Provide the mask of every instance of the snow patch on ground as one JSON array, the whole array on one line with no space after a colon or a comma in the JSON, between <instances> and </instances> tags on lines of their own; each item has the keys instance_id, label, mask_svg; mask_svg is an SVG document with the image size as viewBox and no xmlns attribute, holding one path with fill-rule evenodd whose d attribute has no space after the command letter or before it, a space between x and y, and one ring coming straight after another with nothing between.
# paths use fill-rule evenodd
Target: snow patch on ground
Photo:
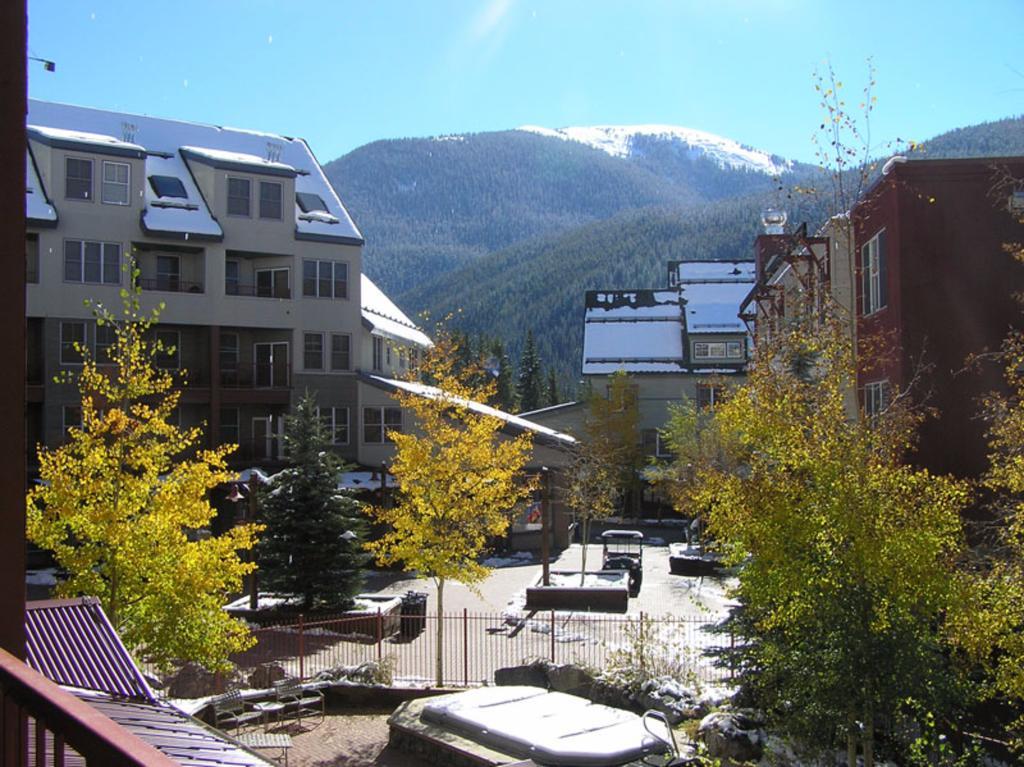
<instances>
[{"instance_id":1,"label":"snow patch on ground","mask_svg":"<svg viewBox=\"0 0 1024 767\"><path fill-rule=\"evenodd\" d=\"M531 564L535 561L533 556L530 552L520 551L504 556L494 556L484 559L482 563L485 567L492 568L498 568Z\"/></svg>"}]
</instances>

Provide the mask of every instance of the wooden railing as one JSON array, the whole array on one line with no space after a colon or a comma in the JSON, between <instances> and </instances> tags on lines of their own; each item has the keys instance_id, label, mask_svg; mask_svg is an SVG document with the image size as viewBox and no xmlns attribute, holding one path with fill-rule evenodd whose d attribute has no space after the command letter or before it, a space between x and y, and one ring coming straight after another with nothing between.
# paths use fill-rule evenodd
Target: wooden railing
<instances>
[{"instance_id":1,"label":"wooden railing","mask_svg":"<svg viewBox=\"0 0 1024 767\"><path fill-rule=\"evenodd\" d=\"M72 749L84 758L87 764L114 767L131 767L147 765L155 767L172 767L177 763L89 705L44 677L4 650L0 649L0 766L5 767L22 767L28 764L61 766L65 764L65 748Z\"/></svg>"}]
</instances>

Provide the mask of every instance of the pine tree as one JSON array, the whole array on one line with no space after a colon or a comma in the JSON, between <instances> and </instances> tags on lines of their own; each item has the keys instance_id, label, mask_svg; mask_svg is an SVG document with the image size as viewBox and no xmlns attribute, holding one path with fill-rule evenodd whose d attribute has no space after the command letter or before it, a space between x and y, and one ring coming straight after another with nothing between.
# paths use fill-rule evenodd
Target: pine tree
<instances>
[{"instance_id":1,"label":"pine tree","mask_svg":"<svg viewBox=\"0 0 1024 767\"><path fill-rule=\"evenodd\" d=\"M497 363L496 390L495 398L498 407L507 412L515 412L517 408L516 392L513 382L514 371L511 360L502 342L498 340L492 345L492 353Z\"/></svg>"},{"instance_id":2,"label":"pine tree","mask_svg":"<svg viewBox=\"0 0 1024 767\"><path fill-rule=\"evenodd\" d=\"M521 411L530 411L536 409L540 406L542 383L542 375L541 364L537 350L532 329L527 332L526 342L520 360L520 369L518 387L518 393Z\"/></svg>"},{"instance_id":3,"label":"pine tree","mask_svg":"<svg viewBox=\"0 0 1024 767\"><path fill-rule=\"evenodd\" d=\"M560 395L558 389L557 380L554 368L549 368L547 378L545 393L545 404L550 407L560 404Z\"/></svg>"},{"instance_id":4,"label":"pine tree","mask_svg":"<svg viewBox=\"0 0 1024 767\"><path fill-rule=\"evenodd\" d=\"M307 392L297 405L294 415L287 416L284 439L290 467L276 474L260 510L267 529L258 549L262 583L267 589L300 597L303 610L347 607L362 581L362 569L368 558L361 545L365 530L358 502L337 488L338 476L344 468L329 446L329 438L319 415L314 396Z\"/></svg>"}]
</instances>

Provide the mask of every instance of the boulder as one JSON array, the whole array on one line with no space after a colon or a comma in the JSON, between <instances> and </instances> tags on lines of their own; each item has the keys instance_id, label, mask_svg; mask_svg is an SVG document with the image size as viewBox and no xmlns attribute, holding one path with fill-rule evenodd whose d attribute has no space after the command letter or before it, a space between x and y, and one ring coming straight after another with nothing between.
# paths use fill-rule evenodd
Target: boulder
<instances>
[{"instance_id":1,"label":"boulder","mask_svg":"<svg viewBox=\"0 0 1024 767\"><path fill-rule=\"evenodd\" d=\"M663 713L672 725L702 716L707 712L707 708L696 692L684 687L675 680L667 678L649 680L642 685L640 691L634 698L639 707L644 710L655 710Z\"/></svg>"},{"instance_id":2,"label":"boulder","mask_svg":"<svg viewBox=\"0 0 1024 767\"><path fill-rule=\"evenodd\" d=\"M284 679L287 675L285 669L279 663L266 663L259 666L251 673L248 679L248 686L255 689L270 689L274 682Z\"/></svg>"},{"instance_id":3,"label":"boulder","mask_svg":"<svg viewBox=\"0 0 1024 767\"><path fill-rule=\"evenodd\" d=\"M534 664L506 667L495 670L494 676L495 684L500 686L519 685L526 685L544 688L548 688L548 680L546 664L534 663Z\"/></svg>"},{"instance_id":4,"label":"boulder","mask_svg":"<svg viewBox=\"0 0 1024 767\"><path fill-rule=\"evenodd\" d=\"M197 663L189 662L182 666L167 682L167 696L173 698L192 699L205 697L216 694L237 685L239 675L237 671L219 677L216 673L207 670Z\"/></svg>"},{"instance_id":5,"label":"boulder","mask_svg":"<svg viewBox=\"0 0 1024 767\"><path fill-rule=\"evenodd\" d=\"M566 664L568 665L549 665L546 669L547 685L551 690L573 694L588 698L594 683L594 676L586 670L576 665Z\"/></svg>"},{"instance_id":6,"label":"boulder","mask_svg":"<svg viewBox=\"0 0 1024 767\"><path fill-rule=\"evenodd\" d=\"M701 721L698 731L698 736L704 744L710 757L721 759L726 767L740 763L759 760L763 754L766 739L766 734L758 717L749 711L720 711L709 714Z\"/></svg>"}]
</instances>

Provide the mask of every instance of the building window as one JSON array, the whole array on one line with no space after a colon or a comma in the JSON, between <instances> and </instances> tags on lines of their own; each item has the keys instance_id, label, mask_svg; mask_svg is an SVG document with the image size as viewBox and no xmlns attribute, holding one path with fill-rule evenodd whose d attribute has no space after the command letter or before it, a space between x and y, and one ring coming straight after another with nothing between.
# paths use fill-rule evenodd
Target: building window
<instances>
[{"instance_id":1,"label":"building window","mask_svg":"<svg viewBox=\"0 0 1024 767\"><path fill-rule=\"evenodd\" d=\"M60 323L60 363L66 365L82 364L84 351L87 347L86 332L86 326L84 322L68 321Z\"/></svg>"},{"instance_id":2,"label":"building window","mask_svg":"<svg viewBox=\"0 0 1024 767\"><path fill-rule=\"evenodd\" d=\"M350 348L351 344L349 335L345 334L331 334L331 356L330 369L333 371L346 371L351 369Z\"/></svg>"},{"instance_id":3,"label":"building window","mask_svg":"<svg viewBox=\"0 0 1024 767\"><path fill-rule=\"evenodd\" d=\"M290 298L289 283L289 268L275 268L273 269L260 269L255 271L256 283L256 296L261 297Z\"/></svg>"},{"instance_id":4,"label":"building window","mask_svg":"<svg viewBox=\"0 0 1024 767\"><path fill-rule=\"evenodd\" d=\"M155 334L156 341L159 346L156 354L155 363L158 368L166 370L180 369L180 333L175 330L157 330Z\"/></svg>"},{"instance_id":5,"label":"building window","mask_svg":"<svg viewBox=\"0 0 1024 767\"><path fill-rule=\"evenodd\" d=\"M862 290L862 315L868 315L878 311L887 305L887 266L885 229L878 233L861 248Z\"/></svg>"},{"instance_id":6,"label":"building window","mask_svg":"<svg viewBox=\"0 0 1024 767\"><path fill-rule=\"evenodd\" d=\"M39 283L39 244L38 235L33 233L26 234L26 282L31 283Z\"/></svg>"},{"instance_id":7,"label":"building window","mask_svg":"<svg viewBox=\"0 0 1024 767\"><path fill-rule=\"evenodd\" d=\"M304 333L304 368L307 370L323 370L324 366L323 357L323 335L319 333Z\"/></svg>"},{"instance_id":8,"label":"building window","mask_svg":"<svg viewBox=\"0 0 1024 767\"><path fill-rule=\"evenodd\" d=\"M240 342L238 333L222 332L220 336L219 347L219 364L222 384L229 385L238 385L238 373L240 362Z\"/></svg>"},{"instance_id":9,"label":"building window","mask_svg":"<svg viewBox=\"0 0 1024 767\"><path fill-rule=\"evenodd\" d=\"M308 297L331 298L347 298L348 266L346 262L303 260L303 295Z\"/></svg>"},{"instance_id":10,"label":"building window","mask_svg":"<svg viewBox=\"0 0 1024 767\"><path fill-rule=\"evenodd\" d=\"M642 432L642 444L644 454L659 457L669 457L671 454L664 442L661 434L658 429L644 429Z\"/></svg>"},{"instance_id":11,"label":"building window","mask_svg":"<svg viewBox=\"0 0 1024 767\"><path fill-rule=\"evenodd\" d=\"M328 212L327 207L322 198L318 195L314 193L304 192L296 192L296 201L303 213L308 213L316 211Z\"/></svg>"},{"instance_id":12,"label":"building window","mask_svg":"<svg viewBox=\"0 0 1024 767\"><path fill-rule=\"evenodd\" d=\"M172 198L187 199L188 195L182 182L179 178L171 176L159 175L151 175L148 179L153 190L157 197L164 198Z\"/></svg>"},{"instance_id":13,"label":"building window","mask_svg":"<svg viewBox=\"0 0 1024 767\"><path fill-rule=\"evenodd\" d=\"M251 214L251 183L249 179L232 177L228 177L227 182L228 205L227 209L228 215L241 216L249 217Z\"/></svg>"},{"instance_id":14,"label":"building window","mask_svg":"<svg viewBox=\"0 0 1024 767\"><path fill-rule=\"evenodd\" d=\"M702 383L698 383L696 389L696 395L698 409L707 409L714 410L720 399L723 393L723 387L721 386Z\"/></svg>"},{"instance_id":15,"label":"building window","mask_svg":"<svg viewBox=\"0 0 1024 767\"><path fill-rule=\"evenodd\" d=\"M112 364L112 350L116 347L117 341L117 334L115 328L107 323L96 326L95 352L95 361L99 364Z\"/></svg>"},{"instance_id":16,"label":"building window","mask_svg":"<svg viewBox=\"0 0 1024 767\"><path fill-rule=\"evenodd\" d=\"M276 219L280 220L282 217L282 184L275 182L260 181L259 184L259 217L266 219Z\"/></svg>"},{"instance_id":17,"label":"building window","mask_svg":"<svg viewBox=\"0 0 1024 767\"><path fill-rule=\"evenodd\" d=\"M349 441L349 407L327 407L318 409L324 426L332 445L347 445Z\"/></svg>"},{"instance_id":18,"label":"building window","mask_svg":"<svg viewBox=\"0 0 1024 767\"><path fill-rule=\"evenodd\" d=\"M891 398L891 388L888 380L884 380L866 384L864 388L864 410L866 415L870 418L874 418L878 416L888 408Z\"/></svg>"},{"instance_id":19,"label":"building window","mask_svg":"<svg viewBox=\"0 0 1024 767\"><path fill-rule=\"evenodd\" d=\"M743 347L742 342L736 341L731 341L727 342L693 342L693 359L742 359L743 355Z\"/></svg>"},{"instance_id":20,"label":"building window","mask_svg":"<svg viewBox=\"0 0 1024 767\"><path fill-rule=\"evenodd\" d=\"M402 432L402 414L400 408L384 407L363 408L363 424L364 428L363 441L368 444L381 444L394 442L389 436L389 432Z\"/></svg>"},{"instance_id":21,"label":"building window","mask_svg":"<svg viewBox=\"0 0 1024 767\"><path fill-rule=\"evenodd\" d=\"M225 293L228 295L239 295L240 291L240 266L239 261L229 260L225 262Z\"/></svg>"},{"instance_id":22,"label":"building window","mask_svg":"<svg viewBox=\"0 0 1024 767\"><path fill-rule=\"evenodd\" d=\"M239 444L240 438L240 416L239 409L234 407L222 407L220 410L220 440L221 444Z\"/></svg>"},{"instance_id":23,"label":"building window","mask_svg":"<svg viewBox=\"0 0 1024 767\"><path fill-rule=\"evenodd\" d=\"M67 199L92 201L92 180L93 164L91 160L67 157L65 164L66 172L65 176L66 186L65 195Z\"/></svg>"},{"instance_id":24,"label":"building window","mask_svg":"<svg viewBox=\"0 0 1024 767\"><path fill-rule=\"evenodd\" d=\"M70 282L109 284L120 284L121 262L120 264L121 246L117 243L110 243L74 240L66 240L64 244L64 280Z\"/></svg>"},{"instance_id":25,"label":"building window","mask_svg":"<svg viewBox=\"0 0 1024 767\"><path fill-rule=\"evenodd\" d=\"M129 202L130 184L130 165L126 163L104 161L102 165L102 174L101 199L103 203L128 206Z\"/></svg>"},{"instance_id":26,"label":"building window","mask_svg":"<svg viewBox=\"0 0 1024 767\"><path fill-rule=\"evenodd\" d=\"M373 337L373 355L372 366L374 371L381 371L383 364L383 339L379 337Z\"/></svg>"},{"instance_id":27,"label":"building window","mask_svg":"<svg viewBox=\"0 0 1024 767\"><path fill-rule=\"evenodd\" d=\"M156 289L164 291L172 291L176 292L180 290L180 260L178 256L161 255L156 256Z\"/></svg>"},{"instance_id":28,"label":"building window","mask_svg":"<svg viewBox=\"0 0 1024 767\"><path fill-rule=\"evenodd\" d=\"M72 428L81 429L83 424L82 409L80 405L66 405L62 407L62 430L66 436Z\"/></svg>"}]
</instances>

